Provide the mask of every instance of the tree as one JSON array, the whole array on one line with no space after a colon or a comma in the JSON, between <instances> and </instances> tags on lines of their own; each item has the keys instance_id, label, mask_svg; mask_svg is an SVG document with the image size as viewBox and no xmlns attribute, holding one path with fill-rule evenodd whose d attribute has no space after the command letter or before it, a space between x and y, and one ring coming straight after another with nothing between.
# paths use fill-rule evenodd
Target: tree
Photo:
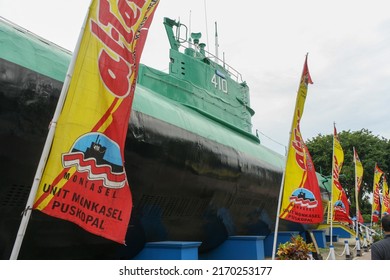
<instances>
[{"instance_id":1,"label":"tree","mask_svg":"<svg viewBox=\"0 0 390 280\"><path fill-rule=\"evenodd\" d=\"M340 176L340 182L349 198L351 206L350 208L352 217L356 214L355 195L355 168L353 160L353 146L356 150L364 169L363 178L359 195L360 209L362 214L371 214L371 203L368 194L372 192L374 169L376 162L387 177L390 164L390 141L382 137L372 135L372 132L366 129L361 130L353 132L349 131L343 131L338 133L340 142L344 152L344 161ZM333 141L333 135L320 135L308 140L306 144L309 150L317 172L326 176L331 175L332 167Z\"/></svg>"}]
</instances>

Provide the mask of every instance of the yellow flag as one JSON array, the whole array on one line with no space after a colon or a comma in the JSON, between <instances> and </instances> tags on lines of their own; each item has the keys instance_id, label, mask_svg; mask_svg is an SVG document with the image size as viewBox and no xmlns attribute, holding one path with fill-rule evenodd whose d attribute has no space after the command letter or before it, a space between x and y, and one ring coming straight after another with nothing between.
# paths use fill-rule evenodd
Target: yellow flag
<instances>
[{"instance_id":1,"label":"yellow flag","mask_svg":"<svg viewBox=\"0 0 390 280\"><path fill-rule=\"evenodd\" d=\"M383 171L379 168L377 164L375 165L374 174L373 193L372 212L372 222L378 222L380 217L381 208L380 199L380 181L383 174Z\"/></svg>"},{"instance_id":2,"label":"yellow flag","mask_svg":"<svg viewBox=\"0 0 390 280\"><path fill-rule=\"evenodd\" d=\"M382 201L382 206L381 211L382 217L385 215L389 215L390 213L390 198L389 189L386 178L384 175L383 180L383 184Z\"/></svg>"},{"instance_id":3,"label":"yellow flag","mask_svg":"<svg viewBox=\"0 0 390 280\"><path fill-rule=\"evenodd\" d=\"M340 183L339 178L343 164L344 160L344 153L342 147L338 138L336 127L334 127L334 140L332 168L332 199L333 205L331 211L333 211L333 220L345 222L352 223L352 221L349 215L349 203L345 192Z\"/></svg>"},{"instance_id":4,"label":"yellow flag","mask_svg":"<svg viewBox=\"0 0 390 280\"><path fill-rule=\"evenodd\" d=\"M306 56L296 101L296 105L294 115L291 132L292 132L290 140L283 186L282 200L280 212L280 218L304 224L311 224L323 222L323 214L320 191L313 162L304 141L300 131L300 121L302 117L307 92L308 84L312 83L307 64L307 56Z\"/></svg>"},{"instance_id":5,"label":"yellow flag","mask_svg":"<svg viewBox=\"0 0 390 280\"><path fill-rule=\"evenodd\" d=\"M355 171L355 197L357 213L357 218L360 223L362 223L364 222L360 212L359 201L359 194L362 181L363 177L363 166L359 158L355 148L353 148L354 155Z\"/></svg>"},{"instance_id":6,"label":"yellow flag","mask_svg":"<svg viewBox=\"0 0 390 280\"><path fill-rule=\"evenodd\" d=\"M132 198L124 167L124 149L140 58L149 27L159 0L126 1L104 0L93 0L90 6L78 51L75 55L74 69L61 113L59 117L51 149L34 203L34 208L52 216L70 221L92 233L124 244L132 207Z\"/></svg>"}]
</instances>

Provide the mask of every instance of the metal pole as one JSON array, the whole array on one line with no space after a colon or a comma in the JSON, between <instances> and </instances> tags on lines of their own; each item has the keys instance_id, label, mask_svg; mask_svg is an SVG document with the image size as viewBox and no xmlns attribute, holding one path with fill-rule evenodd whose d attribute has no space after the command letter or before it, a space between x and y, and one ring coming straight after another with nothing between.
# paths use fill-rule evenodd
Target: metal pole
<instances>
[{"instance_id":1,"label":"metal pole","mask_svg":"<svg viewBox=\"0 0 390 280\"><path fill-rule=\"evenodd\" d=\"M356 161L355 154L356 152L354 146L353 148L354 157L355 169L355 193L356 211L356 221L355 219L356 227L356 234L355 236L356 240L356 244L357 256L361 256L361 252L359 236L359 220L358 213L359 215L358 206L358 189L357 174Z\"/></svg>"},{"instance_id":2,"label":"metal pole","mask_svg":"<svg viewBox=\"0 0 390 280\"><path fill-rule=\"evenodd\" d=\"M217 26L217 22L215 22L215 62L218 63L219 57L219 50L218 35Z\"/></svg>"},{"instance_id":3,"label":"metal pole","mask_svg":"<svg viewBox=\"0 0 390 280\"><path fill-rule=\"evenodd\" d=\"M373 199L372 204L371 219L370 226L372 230L373 228L373 211L374 199L375 183L375 173L377 168L375 167L377 167L377 163L375 161L374 169L373 184Z\"/></svg>"},{"instance_id":4,"label":"metal pole","mask_svg":"<svg viewBox=\"0 0 390 280\"><path fill-rule=\"evenodd\" d=\"M335 255L333 243L333 199L333 195L334 175L334 166L335 162L334 157L335 137L335 135L333 135L333 143L332 162L332 170L331 189L331 194L330 213L330 247L329 258L327 259L334 260L335 260ZM335 122L334 124L334 133L335 131Z\"/></svg>"},{"instance_id":5,"label":"metal pole","mask_svg":"<svg viewBox=\"0 0 390 280\"><path fill-rule=\"evenodd\" d=\"M333 137L333 143L332 162L332 170L331 189L331 196L330 215L330 246L333 247L333 239L332 241L333 231L333 194L334 176L334 166L335 162L334 157L335 138L335 134ZM335 122L334 124L334 129L335 127Z\"/></svg>"},{"instance_id":6,"label":"metal pole","mask_svg":"<svg viewBox=\"0 0 390 280\"><path fill-rule=\"evenodd\" d=\"M82 26L72 59L68 69L58 102L56 108L53 118L50 124L48 133L38 166L36 172L26 205L21 222L13 248L10 258L12 260L17 260L20 250L31 214L32 208L41 179L51 147L54 137L54 135L58 119L63 107L73 72L77 55L80 47L81 41L84 31L89 13L89 10Z\"/></svg>"},{"instance_id":7,"label":"metal pole","mask_svg":"<svg viewBox=\"0 0 390 280\"><path fill-rule=\"evenodd\" d=\"M272 260L274 260L275 259L277 242L278 229L279 223L279 219L281 203L283 193L283 189L285 174L286 167L287 163L288 153L287 153L285 161L285 167L283 171L282 179L280 189L278 202L277 209L276 220L274 234L273 246L272 255ZM291 137L291 132L290 134L290 139Z\"/></svg>"}]
</instances>

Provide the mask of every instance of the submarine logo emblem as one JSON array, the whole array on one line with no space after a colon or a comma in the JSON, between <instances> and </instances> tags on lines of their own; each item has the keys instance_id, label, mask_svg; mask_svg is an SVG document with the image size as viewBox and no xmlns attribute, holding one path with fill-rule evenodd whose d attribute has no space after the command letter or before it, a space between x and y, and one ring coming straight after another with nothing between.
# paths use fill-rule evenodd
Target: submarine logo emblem
<instances>
[{"instance_id":1,"label":"submarine logo emblem","mask_svg":"<svg viewBox=\"0 0 390 280\"><path fill-rule=\"evenodd\" d=\"M115 142L103 134L99 133L89 133L78 138L71 149L71 151L62 155L62 163L64 168L76 167L78 172L87 172L89 180L101 181L105 187L117 189L125 186L126 176L123 165L119 145Z\"/></svg>"},{"instance_id":2,"label":"submarine logo emblem","mask_svg":"<svg viewBox=\"0 0 390 280\"><path fill-rule=\"evenodd\" d=\"M347 213L346 210L345 204L340 200L339 200L335 202L334 206L334 210L337 211L344 213Z\"/></svg>"},{"instance_id":3,"label":"submarine logo emblem","mask_svg":"<svg viewBox=\"0 0 390 280\"><path fill-rule=\"evenodd\" d=\"M292 202L295 204L300 205L304 207L310 208L314 208L317 207L318 203L318 202L312 192L306 189L302 188L297 188L299 189L294 190L292 194L289 199L290 199L290 202Z\"/></svg>"}]
</instances>

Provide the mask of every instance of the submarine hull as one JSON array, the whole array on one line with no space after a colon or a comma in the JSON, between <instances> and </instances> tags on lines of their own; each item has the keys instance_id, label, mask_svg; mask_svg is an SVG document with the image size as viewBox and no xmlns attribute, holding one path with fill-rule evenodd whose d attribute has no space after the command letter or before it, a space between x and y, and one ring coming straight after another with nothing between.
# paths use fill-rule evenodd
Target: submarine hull
<instances>
[{"instance_id":1,"label":"submarine hull","mask_svg":"<svg viewBox=\"0 0 390 280\"><path fill-rule=\"evenodd\" d=\"M260 145L257 140L244 135L225 125L175 101L169 100L144 84L137 85L125 146L125 168L133 199L133 208L126 239L126 246L111 241L89 233L72 223L33 210L18 259L132 259L141 251L146 242L161 241L201 241L200 254L213 250L230 236L239 235L259 235L266 236L274 231L278 197L282 175L284 157ZM22 60L18 63L0 57L0 243L0 259L6 259L10 257L21 219L45 142L49 126L61 90L64 73L59 73L57 79L41 73L39 67L21 66ZM306 226L282 220L278 230L303 231ZM140 68L140 72L156 80L164 73ZM41 52L45 57L37 57L35 61L57 61L59 56L47 59L53 48ZM176 83L171 83L171 87L166 86L166 95L176 95L170 91L176 88ZM67 65L66 61L59 68L63 70ZM161 81L153 88L161 88ZM25 54L30 57L37 54ZM20 29L15 33L20 36ZM69 53L61 56L70 57Z\"/></svg>"},{"instance_id":2,"label":"submarine hull","mask_svg":"<svg viewBox=\"0 0 390 280\"><path fill-rule=\"evenodd\" d=\"M130 120L125 149L125 166L133 197L134 206L126 240L126 248L86 232L74 224L51 217L34 210L27 231L20 255L21 259L50 258L60 259L79 258L132 258L142 249L145 242L166 240L201 241L200 253L210 250L220 245L230 235L267 235L272 231L282 171L261 160L227 146L165 122L133 109ZM1 163L2 177L0 215L2 247L1 254L4 259L9 257L29 192L47 133L47 127L50 122L60 90L61 83L54 87L54 81L35 73L26 74L27 69L19 69L15 68L14 80L8 79L8 86L1 80L0 87L2 91L0 96L1 112ZM37 94L37 84L49 90L44 94ZM17 73L31 78L25 81L19 79Z\"/></svg>"}]
</instances>

